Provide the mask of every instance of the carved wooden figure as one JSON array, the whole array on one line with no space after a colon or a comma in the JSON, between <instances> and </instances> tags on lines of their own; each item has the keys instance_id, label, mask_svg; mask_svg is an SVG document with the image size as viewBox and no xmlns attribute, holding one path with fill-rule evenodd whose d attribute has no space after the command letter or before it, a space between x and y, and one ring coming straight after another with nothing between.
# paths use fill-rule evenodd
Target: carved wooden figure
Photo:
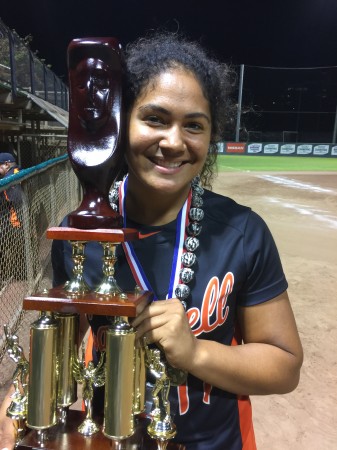
<instances>
[{"instance_id":1,"label":"carved wooden figure","mask_svg":"<svg viewBox=\"0 0 337 450\"><path fill-rule=\"evenodd\" d=\"M101 228L118 228L122 226L121 216L110 207L108 196L109 190L113 182L119 174L124 163L122 131L123 127L122 98L122 82L123 62L120 44L115 38L85 38L72 40L68 48L68 61L70 93L68 144L68 153L74 171L80 181L83 188L83 200L78 209L70 214L68 220L71 227L88 229Z\"/></svg>"}]
</instances>

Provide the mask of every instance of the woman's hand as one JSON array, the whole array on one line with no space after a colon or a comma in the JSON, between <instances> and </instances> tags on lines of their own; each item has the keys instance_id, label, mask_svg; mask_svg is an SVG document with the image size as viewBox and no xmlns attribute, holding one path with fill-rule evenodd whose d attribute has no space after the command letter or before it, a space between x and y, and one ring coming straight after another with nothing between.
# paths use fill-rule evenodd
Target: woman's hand
<instances>
[{"instance_id":1,"label":"woman's hand","mask_svg":"<svg viewBox=\"0 0 337 450\"><path fill-rule=\"evenodd\" d=\"M133 320L132 325L136 330L138 339L145 336L148 344L155 343L165 352L166 359L171 366L186 370L188 369L191 360L193 359L196 347L196 339L191 330L189 325L184 307L178 299L168 299L170 300L157 301L153 302L141 311L137 317Z\"/></svg>"}]
</instances>

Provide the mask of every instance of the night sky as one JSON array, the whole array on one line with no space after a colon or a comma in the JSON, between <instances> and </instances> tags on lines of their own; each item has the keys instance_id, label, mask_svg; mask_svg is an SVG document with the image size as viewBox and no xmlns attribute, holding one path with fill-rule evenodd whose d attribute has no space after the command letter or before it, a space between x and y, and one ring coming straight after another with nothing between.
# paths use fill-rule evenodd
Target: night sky
<instances>
[{"instance_id":1,"label":"night sky","mask_svg":"<svg viewBox=\"0 0 337 450\"><path fill-rule=\"evenodd\" d=\"M117 36L123 45L152 29L163 28L173 31L180 30L190 37L201 41L221 59L234 64L241 64L286 67L337 66L337 0L179 0L154 1L150 0L123 0L119 2L111 0L3 0L0 10L0 17L8 28L15 29L22 38L30 33L33 37L31 48L39 51L38 56L45 59L57 75L67 78L66 51L68 43L74 38L93 36Z\"/></svg>"}]
</instances>

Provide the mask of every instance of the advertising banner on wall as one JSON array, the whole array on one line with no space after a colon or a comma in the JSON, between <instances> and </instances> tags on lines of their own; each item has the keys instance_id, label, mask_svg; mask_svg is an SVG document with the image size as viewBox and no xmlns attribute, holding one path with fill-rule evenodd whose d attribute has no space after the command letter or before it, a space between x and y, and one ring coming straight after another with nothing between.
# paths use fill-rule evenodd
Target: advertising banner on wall
<instances>
[{"instance_id":1,"label":"advertising banner on wall","mask_svg":"<svg viewBox=\"0 0 337 450\"><path fill-rule=\"evenodd\" d=\"M227 142L226 145L226 153L234 153L241 154L245 153L246 143L238 142Z\"/></svg>"},{"instance_id":2,"label":"advertising banner on wall","mask_svg":"<svg viewBox=\"0 0 337 450\"><path fill-rule=\"evenodd\" d=\"M294 144L281 144L280 149L280 154L283 155L291 155L295 154L296 150L296 145Z\"/></svg>"},{"instance_id":3,"label":"advertising banner on wall","mask_svg":"<svg viewBox=\"0 0 337 450\"><path fill-rule=\"evenodd\" d=\"M301 143L287 143L243 142L227 142L218 144L218 153L232 154L261 155L271 155L294 156L329 157L337 157L337 145L333 144L323 144Z\"/></svg>"}]
</instances>

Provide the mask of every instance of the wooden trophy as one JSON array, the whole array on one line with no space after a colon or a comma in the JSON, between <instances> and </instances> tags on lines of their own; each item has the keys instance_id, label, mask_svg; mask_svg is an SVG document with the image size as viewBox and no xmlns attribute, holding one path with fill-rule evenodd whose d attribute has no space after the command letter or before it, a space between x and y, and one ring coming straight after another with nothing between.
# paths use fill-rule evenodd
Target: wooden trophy
<instances>
[{"instance_id":1,"label":"wooden trophy","mask_svg":"<svg viewBox=\"0 0 337 450\"><path fill-rule=\"evenodd\" d=\"M122 103L122 82L123 66L121 48L116 39L112 38L73 39L68 48L68 59L70 94L70 99L68 143L68 153L73 169L80 181L83 188L83 200L78 209L70 214L68 219L70 227L81 228L120 228L122 224L120 215L113 211L109 203L108 194L113 182L118 176L122 168L124 159L124 140L122 134L125 130Z\"/></svg>"},{"instance_id":2,"label":"wooden trophy","mask_svg":"<svg viewBox=\"0 0 337 450\"><path fill-rule=\"evenodd\" d=\"M72 279L64 285L24 298L23 309L42 311L39 319L31 325L29 367L29 375L22 398L22 403L28 399L27 406L23 405L21 417L26 419L27 432L23 439L19 436L17 446L19 450L36 448L63 449L109 450L113 449L134 450L163 448L181 450L186 447L160 438L161 442L149 438L146 429L148 418L141 419L145 403L145 349L135 346L135 333L127 319L136 316L136 307L141 302L149 303L153 298L152 293L138 290L125 293L119 288L114 277L114 266L116 262L116 247L125 241L139 239L138 230L122 228L123 219L109 204L109 191L114 182L123 174L125 141L124 136L125 128L122 97L123 63L121 47L117 40L110 38L73 39L68 48L68 60L70 91L70 106L68 140L68 153L73 168L83 188L83 199L79 207L68 215L68 227L49 228L47 238L66 240L71 243L74 266ZM106 333L106 357L95 367L91 361L87 364L78 355L78 317L83 314L108 316L111 320ZM101 285L94 290L89 289L84 280L85 246L88 241L98 241L103 247L103 279ZM91 409L93 388L105 384L105 401L101 419L93 416ZM77 381L83 385L82 395L86 411L74 411L69 408L77 399Z\"/></svg>"}]
</instances>

